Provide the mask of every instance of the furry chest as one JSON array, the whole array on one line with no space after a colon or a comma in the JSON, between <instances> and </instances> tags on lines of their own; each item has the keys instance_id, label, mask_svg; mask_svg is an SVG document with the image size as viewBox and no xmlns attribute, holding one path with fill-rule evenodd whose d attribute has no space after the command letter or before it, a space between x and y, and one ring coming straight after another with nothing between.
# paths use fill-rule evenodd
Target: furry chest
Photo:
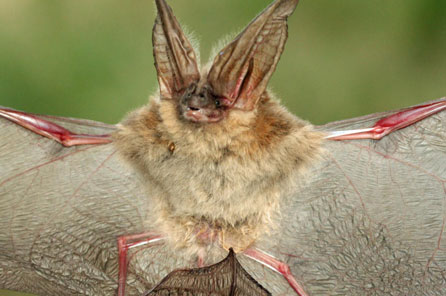
<instances>
[{"instance_id":1,"label":"furry chest","mask_svg":"<svg viewBox=\"0 0 446 296\"><path fill-rule=\"evenodd\" d=\"M220 161L210 160L203 157L192 157L180 151L176 151L168 157L159 157L149 160L145 165L153 169L148 170L148 179L153 181L149 187L153 189L153 194L172 216L187 216L214 221L223 221L228 224L235 225L244 221L251 216L258 216L273 204L275 204L280 194L277 181L278 177L266 174L256 162L242 162L234 157L229 157Z\"/></svg>"}]
</instances>

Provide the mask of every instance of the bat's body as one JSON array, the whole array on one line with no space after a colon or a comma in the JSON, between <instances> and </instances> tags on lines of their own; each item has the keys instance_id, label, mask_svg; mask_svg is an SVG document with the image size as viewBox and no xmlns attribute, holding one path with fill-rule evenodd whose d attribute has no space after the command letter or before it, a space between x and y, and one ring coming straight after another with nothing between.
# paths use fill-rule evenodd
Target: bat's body
<instances>
[{"instance_id":1,"label":"bat's body","mask_svg":"<svg viewBox=\"0 0 446 296\"><path fill-rule=\"evenodd\" d=\"M213 63L199 70L194 51L165 1L157 0L158 16L153 32L154 50L160 90L147 106L133 112L117 127L60 118L46 118L0 108L0 115L23 126L26 130L6 121L0 121L5 140L14 139L20 148L8 148L7 141L0 148L10 151L10 156L1 158L0 201L1 224L0 237L0 287L50 295L94 294L109 295L114 293L118 276L118 261L115 241L119 236L119 295L123 295L128 274L127 293L136 295L159 282L166 274L176 268L194 267L197 256L211 265L228 248L260 261L285 276L286 280L255 262L241 258L242 264L257 281L275 295L439 295L446 291L445 216L446 181L445 116L446 101L442 100L393 113L380 114L316 128L290 114L265 89L286 42L286 20L297 4L297 0L276 0L232 42L219 52ZM218 281L211 276L200 291L215 291ZM334 142L327 139L379 139L386 135L381 141ZM65 148L40 136L55 140L67 146L88 144L92 146ZM132 253L130 247L136 248L148 241L153 245ZM167 239L167 244L157 245L161 238ZM48 190L38 190L43 183ZM13 184L20 177L24 182ZM303 283L305 292L297 282Z\"/></svg>"},{"instance_id":2,"label":"bat's body","mask_svg":"<svg viewBox=\"0 0 446 296\"><path fill-rule=\"evenodd\" d=\"M246 115L241 112L234 112L221 124L204 125L183 121L177 117L177 108L173 101L154 99L150 105L131 114L114 136L114 144L127 161L143 175L151 196L155 197L150 223L157 221L162 232L176 245L196 249L206 246L206 242L200 242L201 237L213 238L226 248L233 248L237 251L246 250L257 238L271 227L279 205L285 194L290 192L301 178L302 169L316 159L320 152L321 133L313 131L310 125L297 119L274 101L264 98L255 114Z\"/></svg>"},{"instance_id":3,"label":"bat's body","mask_svg":"<svg viewBox=\"0 0 446 296\"><path fill-rule=\"evenodd\" d=\"M193 48L182 31L170 8L164 0L157 0L158 15L153 31L154 54L160 87L160 96L152 99L150 105L134 112L120 125L118 132L113 135L114 144L123 159L139 172L147 184L148 195L153 199L150 224L156 223L157 228L177 251L184 250L188 258L196 254L200 266L206 258L215 261L216 257L212 257L213 245L238 252L247 251L262 236L274 227L281 203L287 193L292 192L301 178L303 169L320 157L322 134L312 130L311 126L292 115L271 98L266 87L281 54L287 37L286 20L297 5L297 0L275 1L263 12L231 43L219 53L210 67L199 67ZM287 274L299 294L301 289L289 273ZM125 276L125 270L121 269L121 281ZM255 251L251 256L259 259ZM118 295L125 294L122 287Z\"/></svg>"}]
</instances>

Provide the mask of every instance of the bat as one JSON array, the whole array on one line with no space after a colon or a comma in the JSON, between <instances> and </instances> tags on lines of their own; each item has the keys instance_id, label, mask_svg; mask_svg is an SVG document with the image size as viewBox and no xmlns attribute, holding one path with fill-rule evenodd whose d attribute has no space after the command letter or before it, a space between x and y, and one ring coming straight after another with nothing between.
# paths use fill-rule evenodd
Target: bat
<instances>
[{"instance_id":1,"label":"bat","mask_svg":"<svg viewBox=\"0 0 446 296\"><path fill-rule=\"evenodd\" d=\"M1 120L4 139L14 139L14 147L2 145L9 155L2 158L1 199L0 209L4 226L0 236L4 251L1 278L5 288L23 290L41 294L80 294L111 295L119 283L118 294L140 294L161 281L173 269L213 264L228 253L224 250L234 249L247 272L268 291L275 295L441 294L445 287L444 221L444 117L445 99L401 110L315 127L294 117L279 105L265 88L283 49L286 37L286 19L293 11L298 1L278 1L274 2L260 15L206 67L198 68L193 49L165 1L157 1L158 16L154 29L154 52L161 94L152 99L148 106L134 112L117 127L93 122L55 117L37 116L3 108L0 114L19 125ZM284 278L248 258L253 258L282 274Z\"/></svg>"}]
</instances>

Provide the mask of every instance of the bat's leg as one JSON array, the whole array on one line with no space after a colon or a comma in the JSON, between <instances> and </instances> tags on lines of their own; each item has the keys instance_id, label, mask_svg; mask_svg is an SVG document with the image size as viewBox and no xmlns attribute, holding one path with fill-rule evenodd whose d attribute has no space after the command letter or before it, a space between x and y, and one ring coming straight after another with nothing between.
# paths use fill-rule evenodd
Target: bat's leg
<instances>
[{"instance_id":1,"label":"bat's leg","mask_svg":"<svg viewBox=\"0 0 446 296\"><path fill-rule=\"evenodd\" d=\"M436 113L446 109L446 100L425 105L416 106L388 116L376 122L373 127L369 128L355 130L337 131L333 132L326 137L327 139L336 140L372 139L378 140L392 132L408 126Z\"/></svg>"},{"instance_id":2,"label":"bat's leg","mask_svg":"<svg viewBox=\"0 0 446 296\"><path fill-rule=\"evenodd\" d=\"M244 256L245 255L272 269L273 270L283 275L290 285L299 296L308 296L304 290L301 286L296 280L292 274L289 266L285 263L280 261L272 256L261 251L256 249L248 249L243 252Z\"/></svg>"},{"instance_id":3,"label":"bat's leg","mask_svg":"<svg viewBox=\"0 0 446 296\"><path fill-rule=\"evenodd\" d=\"M198 256L197 263L198 268L203 268L205 265L205 261L206 251L204 249L200 249L198 252Z\"/></svg>"},{"instance_id":4,"label":"bat's leg","mask_svg":"<svg viewBox=\"0 0 446 296\"><path fill-rule=\"evenodd\" d=\"M109 135L94 135L76 134L56 124L44 119L40 118L37 116L18 111L0 108L0 116L10 120L40 135L54 140L67 147L71 146L80 145L103 144L112 142Z\"/></svg>"},{"instance_id":5,"label":"bat's leg","mask_svg":"<svg viewBox=\"0 0 446 296\"><path fill-rule=\"evenodd\" d=\"M145 245L159 241L164 239L163 236L152 233L143 233L141 234L124 236L118 237L119 266L118 285L118 296L125 296L125 288L127 275L128 261L127 255L129 249L140 246Z\"/></svg>"}]
</instances>

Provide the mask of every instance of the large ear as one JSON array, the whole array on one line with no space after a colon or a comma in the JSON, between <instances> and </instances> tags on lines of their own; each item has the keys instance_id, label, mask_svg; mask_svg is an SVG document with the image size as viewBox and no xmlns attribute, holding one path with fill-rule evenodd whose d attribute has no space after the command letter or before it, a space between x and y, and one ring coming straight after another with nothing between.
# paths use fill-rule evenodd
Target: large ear
<instances>
[{"instance_id":1,"label":"large ear","mask_svg":"<svg viewBox=\"0 0 446 296\"><path fill-rule=\"evenodd\" d=\"M190 43L187 39L180 26L171 9L164 0L156 0L156 4L158 13L153 30L153 42L155 65L157 72L161 95L164 98L172 98L194 83L198 83L200 76L195 53Z\"/></svg>"},{"instance_id":2,"label":"large ear","mask_svg":"<svg viewBox=\"0 0 446 296\"><path fill-rule=\"evenodd\" d=\"M230 104L236 108L244 110L252 110L265 90L269 80L275 69L284 47L287 37L287 19L293 12L298 3L298 0L277 0L268 7L250 23L244 31L231 43L224 48L216 57L208 75L208 81L216 95L224 97L229 100Z\"/></svg>"}]
</instances>

